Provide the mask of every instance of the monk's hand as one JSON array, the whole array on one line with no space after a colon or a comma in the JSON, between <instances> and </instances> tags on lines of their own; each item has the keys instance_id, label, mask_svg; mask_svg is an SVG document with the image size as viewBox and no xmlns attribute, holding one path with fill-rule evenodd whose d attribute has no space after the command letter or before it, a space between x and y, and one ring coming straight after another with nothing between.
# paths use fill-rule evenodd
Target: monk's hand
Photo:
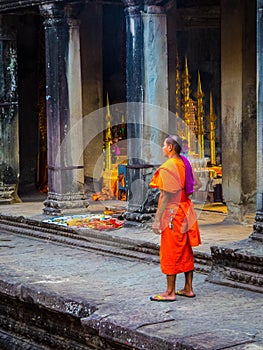
<instances>
[{"instance_id":1,"label":"monk's hand","mask_svg":"<svg viewBox=\"0 0 263 350\"><path fill-rule=\"evenodd\" d=\"M155 220L152 226L152 229L155 234L161 234L160 223L160 222Z\"/></svg>"}]
</instances>

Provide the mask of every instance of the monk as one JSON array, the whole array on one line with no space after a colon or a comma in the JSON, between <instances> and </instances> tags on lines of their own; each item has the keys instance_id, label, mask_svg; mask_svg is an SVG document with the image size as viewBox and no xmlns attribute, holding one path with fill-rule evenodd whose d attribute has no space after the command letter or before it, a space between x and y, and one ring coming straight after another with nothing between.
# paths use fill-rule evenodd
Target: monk
<instances>
[{"instance_id":1,"label":"monk","mask_svg":"<svg viewBox=\"0 0 263 350\"><path fill-rule=\"evenodd\" d=\"M184 157L180 155L182 140L177 134L166 138L163 145L163 155L169 159L161 165L154 174L150 184L151 188L159 188L160 194L157 210L152 228L154 233L161 234L160 253L160 261L161 271L166 275L167 283L166 291L149 298L153 301L161 301L172 302L176 300L176 295L188 297L196 297L192 286L194 266L194 258L192 246L198 246L201 242L200 233L192 201L189 196L194 192L195 178L189 161ZM183 289L176 291L176 275L183 272L185 276L185 284Z\"/></svg>"}]
</instances>

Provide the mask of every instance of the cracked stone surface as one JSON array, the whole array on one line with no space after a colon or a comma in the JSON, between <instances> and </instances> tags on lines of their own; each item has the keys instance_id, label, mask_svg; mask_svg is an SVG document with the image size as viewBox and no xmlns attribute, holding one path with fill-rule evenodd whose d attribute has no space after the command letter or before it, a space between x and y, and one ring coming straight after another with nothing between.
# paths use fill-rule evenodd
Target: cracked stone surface
<instances>
[{"instance_id":1,"label":"cracked stone surface","mask_svg":"<svg viewBox=\"0 0 263 350\"><path fill-rule=\"evenodd\" d=\"M107 256L78 248L9 233L1 232L0 237L0 293L16 297L23 301L29 301L65 314L71 314L80 318L84 328L89 327L99 332L100 336L111 339L136 349L214 349L253 350L263 349L263 330L262 317L263 311L262 294L213 284L206 282L206 276L198 273L194 274L194 289L197 297L191 299L177 296L177 302L169 303L153 302L149 300L150 296L163 291L165 287L165 276L161 274L158 264L142 262L116 256ZM184 280L182 275L178 275L177 287L182 288Z\"/></svg>"}]
</instances>

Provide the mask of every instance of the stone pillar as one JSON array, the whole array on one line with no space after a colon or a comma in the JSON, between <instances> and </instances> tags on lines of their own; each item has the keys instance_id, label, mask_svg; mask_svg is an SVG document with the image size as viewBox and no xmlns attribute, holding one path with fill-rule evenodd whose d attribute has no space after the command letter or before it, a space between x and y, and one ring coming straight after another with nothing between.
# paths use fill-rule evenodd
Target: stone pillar
<instances>
[{"instance_id":1,"label":"stone pillar","mask_svg":"<svg viewBox=\"0 0 263 350\"><path fill-rule=\"evenodd\" d=\"M255 41L255 10L253 2L249 3L238 0L223 0L221 3L221 76L222 124L222 153L223 175L223 187L224 199L228 208L228 219L235 222L242 222L247 211L254 212L255 208L256 190L256 178L255 174L256 164L256 94Z\"/></svg>"},{"instance_id":2,"label":"stone pillar","mask_svg":"<svg viewBox=\"0 0 263 350\"><path fill-rule=\"evenodd\" d=\"M49 190L47 199L44 203L45 207L44 212L48 214L56 214L71 211L74 209L80 210L88 205L84 195L83 146L81 73L80 58L79 33L79 22L76 18L79 10L81 9L80 5L76 5L59 3L53 3L40 6L40 10L45 19L44 24L45 29L46 51L46 95L48 151L48 188Z\"/></svg>"},{"instance_id":3,"label":"stone pillar","mask_svg":"<svg viewBox=\"0 0 263 350\"><path fill-rule=\"evenodd\" d=\"M258 169L257 176L257 212L254 227L254 232L245 240L235 242L226 246L211 246L212 268L207 280L214 283L237 287L263 293L263 251L262 247L263 225L263 186L262 169L263 163L262 159L263 153L263 113L262 109L263 95L262 85L263 73L263 67L262 63L263 55L263 0L258 1L257 36L257 75L258 79L257 90L257 147L254 147L254 153L257 153L257 165ZM222 141L227 136L229 148L231 148L230 138L235 138L231 149L229 153L233 156L238 154L234 120L228 121L224 121L231 123L232 127L228 129L228 134L222 136ZM242 52L241 46L240 33L236 32L235 38L237 42L234 41L231 47L229 41L229 52L231 57L231 51L237 52L237 45ZM248 142L250 133L249 126L243 123L243 142L239 142L240 154L244 142ZM240 1L234 1L236 7L232 8L232 15L240 16ZM240 69L241 61L241 57L236 68L229 59L229 79L231 79L232 74L231 70ZM240 28L236 23L237 17L233 22L233 27L228 28L229 35ZM249 3L241 3L247 7L245 13L246 17L250 10L254 13L253 6ZM235 106L233 102L228 106L230 114L234 118ZM242 76L240 81L234 80L235 84L240 83L247 77ZM233 160L234 164L239 165L241 155L237 160ZM239 166L239 176L243 175L243 168ZM241 134L240 126L236 119L236 127ZM233 4L233 1L223 1L225 5ZM230 173L228 180L229 191L231 186ZM237 169L233 174L234 180L237 179ZM236 92L228 90L231 98ZM256 56L256 49L254 51L252 58ZM236 105L241 103L236 99ZM229 82L229 90L231 85L235 86ZM238 85L234 90L239 90ZM222 162L225 168L226 163ZM237 185L240 186L240 179ZM227 125L224 127L226 132ZM246 133L248 140L245 138ZM252 35L251 41L254 39Z\"/></svg>"},{"instance_id":4,"label":"stone pillar","mask_svg":"<svg viewBox=\"0 0 263 350\"><path fill-rule=\"evenodd\" d=\"M163 8L159 6L153 1L144 5L128 1L125 3L127 46L126 54L127 98L128 127L127 128L128 150L128 175L129 197L128 212L143 212L143 205L148 189L148 185L152 172L148 170L162 162L161 153L161 149L165 134L167 134L168 124L168 84L167 51L167 30L166 15ZM156 152L155 145L158 150Z\"/></svg>"},{"instance_id":5,"label":"stone pillar","mask_svg":"<svg viewBox=\"0 0 263 350\"><path fill-rule=\"evenodd\" d=\"M19 123L18 116L18 96L17 91L18 87L17 82L17 59L16 34L11 25L14 21L14 17L10 17L7 15L0 15L0 87L1 85L0 92L0 203L13 203L20 200L17 195L17 191L19 178L19 136L18 127Z\"/></svg>"},{"instance_id":6,"label":"stone pillar","mask_svg":"<svg viewBox=\"0 0 263 350\"><path fill-rule=\"evenodd\" d=\"M263 89L262 85L263 79L263 0L258 0L257 3L257 80L258 78L257 87L257 204L255 221L254 226L254 233L250 236L254 239L259 240L262 244L263 240L263 179L262 175L263 165Z\"/></svg>"}]
</instances>

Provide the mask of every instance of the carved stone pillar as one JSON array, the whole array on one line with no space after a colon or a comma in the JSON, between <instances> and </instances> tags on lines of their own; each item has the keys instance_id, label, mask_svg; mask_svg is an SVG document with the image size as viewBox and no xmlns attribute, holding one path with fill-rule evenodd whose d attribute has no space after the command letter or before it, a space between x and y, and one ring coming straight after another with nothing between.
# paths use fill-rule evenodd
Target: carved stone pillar
<instances>
[{"instance_id":1,"label":"carved stone pillar","mask_svg":"<svg viewBox=\"0 0 263 350\"><path fill-rule=\"evenodd\" d=\"M79 32L79 21L76 19L78 12L81 8L79 4L74 5L59 3L53 3L40 6L40 12L45 19L44 24L45 30L46 52L46 101L47 117L48 151L48 198L44 203L45 207L44 212L48 214L55 214L70 211L75 208L79 209L87 207L88 203L85 199L84 193L83 146L81 72L80 61Z\"/></svg>"},{"instance_id":2,"label":"carved stone pillar","mask_svg":"<svg viewBox=\"0 0 263 350\"><path fill-rule=\"evenodd\" d=\"M145 212L144 205L146 194L148 190L148 184L152 173L151 169L162 161L161 152L154 152L150 144L162 146L163 140L168 128L168 80L167 57L167 38L166 15L163 7L159 6L153 1L144 4L133 1L124 1L125 5L126 23L126 35L127 47L126 54L127 102L128 125L127 129L128 147L128 176L129 196L128 213ZM135 214L130 217L139 217Z\"/></svg>"},{"instance_id":3,"label":"carved stone pillar","mask_svg":"<svg viewBox=\"0 0 263 350\"><path fill-rule=\"evenodd\" d=\"M257 93L257 203L256 201L257 208L254 226L254 231L251 237L263 243L263 179L262 175L263 167L263 89L262 85L263 77L263 16L263 0L258 0L257 15L257 77L258 81L257 88L258 86Z\"/></svg>"},{"instance_id":4,"label":"carved stone pillar","mask_svg":"<svg viewBox=\"0 0 263 350\"><path fill-rule=\"evenodd\" d=\"M263 0L258 0L257 17L257 50L255 50L254 57L257 55L257 76L258 80L257 89L257 175L257 211L254 226L254 231L248 239L236 242L228 246L215 246L211 247L212 263L212 269L207 281L215 283L238 287L258 292L263 293L263 203L263 180L262 176L263 156L263 92L262 86L263 72L263 66L262 62L263 56ZM244 132L248 132L245 128Z\"/></svg>"},{"instance_id":5,"label":"carved stone pillar","mask_svg":"<svg viewBox=\"0 0 263 350\"><path fill-rule=\"evenodd\" d=\"M18 88L17 79L17 58L16 35L11 25L14 21L14 16L9 22L10 17L7 15L0 15L0 57L1 62L0 67L0 148L0 203L12 203L20 200L17 195L17 190L19 178L19 144L18 121L18 96L17 92Z\"/></svg>"},{"instance_id":6,"label":"carved stone pillar","mask_svg":"<svg viewBox=\"0 0 263 350\"><path fill-rule=\"evenodd\" d=\"M256 178L255 174L256 164L256 92L255 41L256 29L255 2L249 3L245 2L222 0L221 5L221 106L222 113L221 120L223 175L223 187L224 199L228 208L228 215L227 220L239 223L243 221L245 216L246 212L254 212L256 207Z\"/></svg>"}]
</instances>

